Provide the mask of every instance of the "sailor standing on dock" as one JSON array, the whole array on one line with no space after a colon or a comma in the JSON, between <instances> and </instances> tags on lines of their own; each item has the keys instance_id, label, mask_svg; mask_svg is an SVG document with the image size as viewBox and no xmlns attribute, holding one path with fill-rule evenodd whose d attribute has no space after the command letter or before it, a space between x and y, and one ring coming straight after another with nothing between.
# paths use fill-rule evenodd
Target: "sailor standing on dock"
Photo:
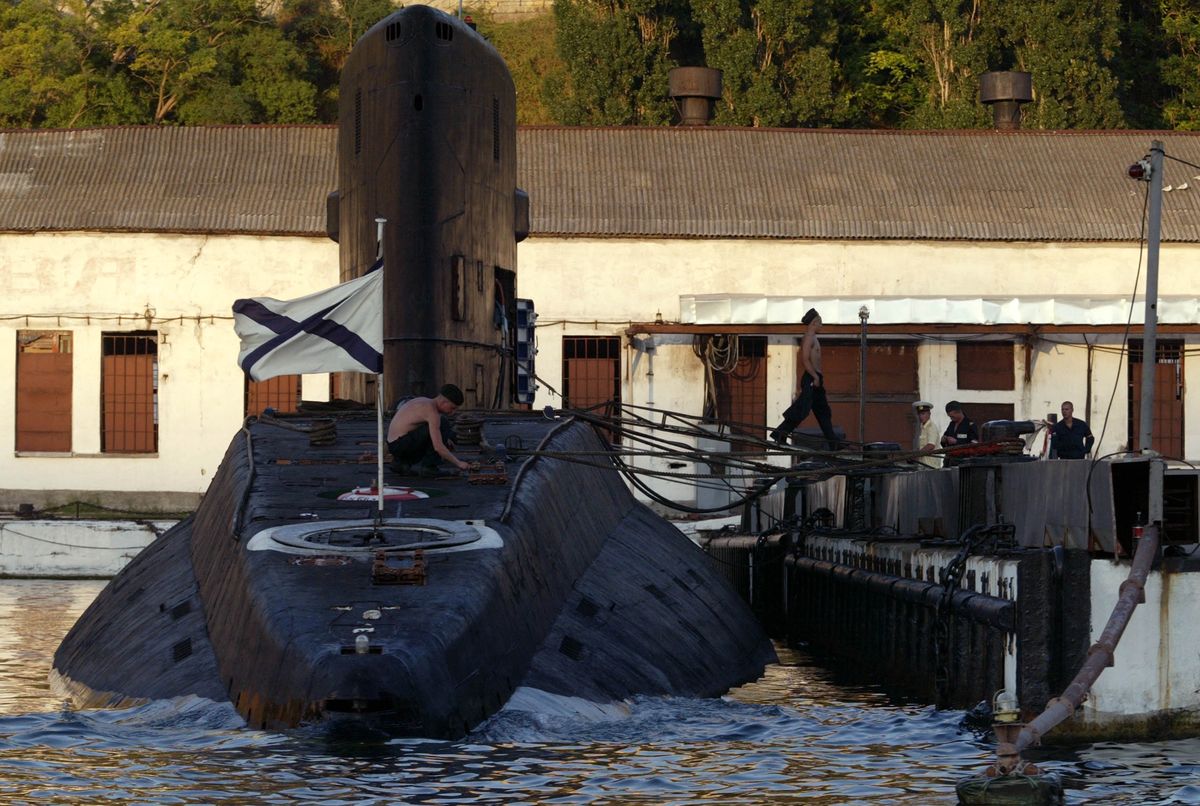
<instances>
[{"instance_id":1,"label":"sailor standing on dock","mask_svg":"<svg viewBox=\"0 0 1200 806\"><path fill-rule=\"evenodd\" d=\"M439 457L450 463L460 470L468 470L472 465L457 458L451 451L453 431L448 416L454 413L464 400L463 392L454 384L445 384L435 398L415 397L407 400L398 407L389 425L387 433L388 448L392 456L391 469L403 475L411 473L422 476L436 476Z\"/></svg>"},{"instance_id":2,"label":"sailor standing on dock","mask_svg":"<svg viewBox=\"0 0 1200 806\"><path fill-rule=\"evenodd\" d=\"M939 438L938 428L931 418L932 403L922 400L913 403L913 407L917 414L919 425L919 432L915 441L914 449L924 454L930 454L937 449ZM942 461L940 456L925 455L917 458L916 462L932 469L937 469L941 467Z\"/></svg>"},{"instance_id":3,"label":"sailor standing on dock","mask_svg":"<svg viewBox=\"0 0 1200 806\"><path fill-rule=\"evenodd\" d=\"M1061 404L1062 420L1052 426L1051 435L1051 455L1061 459L1084 459L1091 452L1095 439L1088 425L1084 420L1073 418L1073 402L1066 401Z\"/></svg>"}]
</instances>

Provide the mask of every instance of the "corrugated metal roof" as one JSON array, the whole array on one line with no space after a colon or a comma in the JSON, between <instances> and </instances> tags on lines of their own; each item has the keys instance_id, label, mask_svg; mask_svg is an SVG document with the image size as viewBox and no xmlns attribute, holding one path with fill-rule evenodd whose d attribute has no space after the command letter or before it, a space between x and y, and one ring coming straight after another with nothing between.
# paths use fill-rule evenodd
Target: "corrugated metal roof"
<instances>
[{"instance_id":1,"label":"corrugated metal roof","mask_svg":"<svg viewBox=\"0 0 1200 806\"><path fill-rule=\"evenodd\" d=\"M1168 157L1165 182L1177 188L1164 196L1163 240L1200 243L1200 135L1168 132L1038 132L940 131L932 132L678 128L590 128L528 127L518 132L519 182L531 195L532 234L546 236L947 240L1134 241L1140 237L1145 185L1128 179L1125 168L1148 151L1152 139L1163 140ZM324 234L326 194L336 187L335 126L231 127L133 127L108 129L0 132L0 231L101 230Z\"/></svg>"},{"instance_id":2,"label":"corrugated metal roof","mask_svg":"<svg viewBox=\"0 0 1200 806\"><path fill-rule=\"evenodd\" d=\"M947 131L929 132L731 129L703 128L528 129L521 131L520 174L533 198L535 233L571 235L844 239L1022 240L1055 241L1137 240L1140 234L1146 184L1129 180L1126 168L1148 152L1152 139L1162 139L1167 154L1192 163L1196 168L1168 160L1164 174L1168 183L1196 186L1164 195L1163 240L1200 240L1200 135L1164 132L1030 132Z\"/></svg>"},{"instance_id":3,"label":"corrugated metal roof","mask_svg":"<svg viewBox=\"0 0 1200 806\"><path fill-rule=\"evenodd\" d=\"M234 126L226 127L129 127L97 129L0 132L0 231L79 230L169 232L229 232L263 234L319 234L325 231L325 196L336 187L335 128L327 126Z\"/></svg>"}]
</instances>

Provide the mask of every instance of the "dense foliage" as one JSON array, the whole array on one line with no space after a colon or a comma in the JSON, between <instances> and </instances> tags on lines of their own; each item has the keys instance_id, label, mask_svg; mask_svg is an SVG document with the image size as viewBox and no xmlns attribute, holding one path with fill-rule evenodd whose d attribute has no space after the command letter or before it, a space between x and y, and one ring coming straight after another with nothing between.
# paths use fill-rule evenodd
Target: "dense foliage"
<instances>
[{"instance_id":1,"label":"dense foliage","mask_svg":"<svg viewBox=\"0 0 1200 806\"><path fill-rule=\"evenodd\" d=\"M666 123L672 114L661 106L666 70L677 65L706 65L723 71L723 95L716 107L715 123L731 125L943 128L987 126L991 115L978 101L980 75L993 69L1031 72L1035 100L1024 109L1025 125L1039 128L1200 127L1200 9L1193 0L554 0L558 45L565 66L564 77L553 77L554 112L562 122L618 125Z\"/></svg>"},{"instance_id":2,"label":"dense foliage","mask_svg":"<svg viewBox=\"0 0 1200 806\"><path fill-rule=\"evenodd\" d=\"M723 70L723 93L714 122L728 125L940 128L986 126L991 116L977 101L980 75L990 70L1022 70L1032 73L1035 100L1024 109L1025 126L1045 128L1200 128L1200 9L1194 0L553 0L553 14L502 22L475 13L481 28L509 62L518 88L518 122L578 125L666 125L676 114L667 94L668 71L675 66L705 65ZM45 0L0 0L0 127L61 127L153 123L168 124L332 122L336 116L338 71L357 37L399 4L392 0Z\"/></svg>"},{"instance_id":3,"label":"dense foliage","mask_svg":"<svg viewBox=\"0 0 1200 806\"><path fill-rule=\"evenodd\" d=\"M356 38L395 7L390 0L281 0L270 16L253 0L5 0L0 6L0 127L73 127L116 124L289 123L335 120L338 71Z\"/></svg>"}]
</instances>

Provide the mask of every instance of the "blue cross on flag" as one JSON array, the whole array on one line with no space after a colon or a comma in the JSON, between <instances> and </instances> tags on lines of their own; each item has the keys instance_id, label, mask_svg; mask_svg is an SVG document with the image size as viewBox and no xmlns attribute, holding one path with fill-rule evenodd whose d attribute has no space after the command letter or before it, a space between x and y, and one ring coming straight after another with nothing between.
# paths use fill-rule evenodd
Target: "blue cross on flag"
<instances>
[{"instance_id":1,"label":"blue cross on flag","mask_svg":"<svg viewBox=\"0 0 1200 806\"><path fill-rule=\"evenodd\" d=\"M233 306L235 329L241 341L238 363L253 380L260 381L281 375L343 371L381 373L383 368L382 305L382 262L381 258L366 274L348 282L301 298L283 301L264 297L237 300Z\"/></svg>"}]
</instances>

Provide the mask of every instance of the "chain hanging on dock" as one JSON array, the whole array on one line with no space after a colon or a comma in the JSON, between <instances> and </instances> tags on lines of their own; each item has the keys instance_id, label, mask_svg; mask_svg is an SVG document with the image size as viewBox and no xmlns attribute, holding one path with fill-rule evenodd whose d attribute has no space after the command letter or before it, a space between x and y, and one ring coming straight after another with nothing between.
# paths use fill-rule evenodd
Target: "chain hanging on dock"
<instances>
[{"instance_id":1,"label":"chain hanging on dock","mask_svg":"<svg viewBox=\"0 0 1200 806\"><path fill-rule=\"evenodd\" d=\"M958 539L961 547L954 557L939 572L939 583L942 589L936 608L933 629L935 660L935 686L938 704L946 703L949 699L950 677L949 662L953 645L952 628L953 624L952 603L954 595L960 588L967 561L972 554L981 553L996 554L1002 549L1015 547L1015 526L1011 524L996 524L986 527L981 524L976 524L965 531Z\"/></svg>"}]
</instances>

